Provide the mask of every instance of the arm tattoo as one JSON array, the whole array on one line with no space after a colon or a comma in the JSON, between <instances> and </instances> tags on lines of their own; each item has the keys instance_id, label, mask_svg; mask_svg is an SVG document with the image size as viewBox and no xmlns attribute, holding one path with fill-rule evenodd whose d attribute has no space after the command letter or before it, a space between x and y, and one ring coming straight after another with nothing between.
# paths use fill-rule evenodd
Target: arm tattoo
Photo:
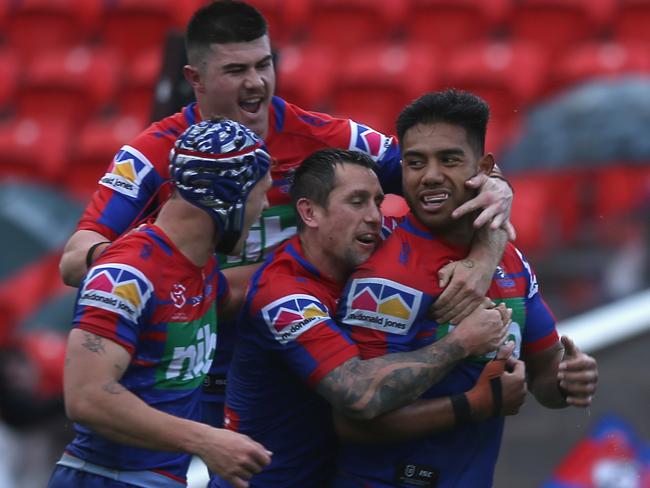
<instances>
[{"instance_id":1,"label":"arm tattoo","mask_svg":"<svg viewBox=\"0 0 650 488\"><path fill-rule=\"evenodd\" d=\"M105 350L102 337L88 332L84 332L85 337L85 341L82 345L90 351L98 353L105 353Z\"/></svg>"},{"instance_id":2,"label":"arm tattoo","mask_svg":"<svg viewBox=\"0 0 650 488\"><path fill-rule=\"evenodd\" d=\"M412 352L396 353L368 360L353 358L329 373L318 385L318 392L322 395L338 410L349 417L370 418L412 402L431 386L441 379L465 356L463 348L454 342L445 338L428 346Z\"/></svg>"}]
</instances>

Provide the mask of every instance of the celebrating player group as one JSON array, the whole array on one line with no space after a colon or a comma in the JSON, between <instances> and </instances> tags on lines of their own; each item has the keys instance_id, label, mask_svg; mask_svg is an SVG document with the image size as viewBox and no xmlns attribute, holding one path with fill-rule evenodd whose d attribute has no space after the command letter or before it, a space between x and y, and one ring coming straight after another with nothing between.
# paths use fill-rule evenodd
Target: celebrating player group
<instances>
[{"instance_id":1,"label":"celebrating player group","mask_svg":"<svg viewBox=\"0 0 650 488\"><path fill-rule=\"evenodd\" d=\"M186 30L187 65L183 69L197 101L146 129L119 149L64 250L60 268L65 283L79 287L64 373L66 411L75 424L76 436L58 462L48 487L184 487L191 456L199 456L210 470L210 487L491 487L506 415L516 414L530 392L545 407L590 406L598 380L597 363L566 337L560 337L529 262L511 242L516 235L508 219L514 194L484 144L490 109L474 94L451 89L424 94L396 115L397 138L379 133L360 122L305 110L274 95L275 73L266 21L255 8L245 2L215 0L196 11ZM382 216L382 203L387 192L404 196L410 211L403 217Z\"/></svg>"}]
</instances>

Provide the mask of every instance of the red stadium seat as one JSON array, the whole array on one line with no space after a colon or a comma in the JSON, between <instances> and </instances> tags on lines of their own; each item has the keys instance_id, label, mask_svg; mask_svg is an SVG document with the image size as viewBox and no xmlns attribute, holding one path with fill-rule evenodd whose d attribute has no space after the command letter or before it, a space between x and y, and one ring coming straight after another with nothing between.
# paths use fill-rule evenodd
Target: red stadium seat
<instances>
[{"instance_id":1,"label":"red stadium seat","mask_svg":"<svg viewBox=\"0 0 650 488\"><path fill-rule=\"evenodd\" d=\"M104 49L91 49L87 47L76 47L74 48L42 51L34 57L32 61L26 65L22 83L18 87L16 100L17 110L20 114L34 118L61 119L78 122L98 111L114 97L118 84L118 59L112 51Z\"/></svg>"},{"instance_id":2,"label":"red stadium seat","mask_svg":"<svg viewBox=\"0 0 650 488\"><path fill-rule=\"evenodd\" d=\"M45 48L50 49L61 47L70 47L87 41L95 28L101 9L101 0L18 0L14 2L9 2L12 6L9 13L6 29L3 33L9 44L27 57L37 54Z\"/></svg>"},{"instance_id":3,"label":"red stadium seat","mask_svg":"<svg viewBox=\"0 0 650 488\"><path fill-rule=\"evenodd\" d=\"M68 167L64 184L67 190L82 201L87 201L91 193L96 189L98 180L103 176L119 148L139 134L146 127L148 119L144 119L128 114L119 114L112 116L95 118L91 120L82 127L71 151Z\"/></svg>"},{"instance_id":4,"label":"red stadium seat","mask_svg":"<svg viewBox=\"0 0 650 488\"><path fill-rule=\"evenodd\" d=\"M640 42L650 43L650 1L646 0L619 0L612 20L614 36L617 40L624 43L633 42L631 43Z\"/></svg>"},{"instance_id":5,"label":"red stadium seat","mask_svg":"<svg viewBox=\"0 0 650 488\"><path fill-rule=\"evenodd\" d=\"M0 79L3 81L0 84L0 111L4 111L13 103L19 79L22 66L18 61L18 56L15 51L8 49L0 49Z\"/></svg>"},{"instance_id":6,"label":"red stadium seat","mask_svg":"<svg viewBox=\"0 0 650 488\"><path fill-rule=\"evenodd\" d=\"M509 30L515 39L530 41L540 44L555 55L573 44L596 36L601 30L611 14L612 0L520 0L513 3L509 21Z\"/></svg>"},{"instance_id":7,"label":"red stadium seat","mask_svg":"<svg viewBox=\"0 0 650 488\"><path fill-rule=\"evenodd\" d=\"M311 42L324 44L336 49L340 52L353 49L366 44L389 40L395 35L405 18L407 4L399 0L386 0L379 2L375 0L312 0L311 14L308 21L309 29L309 38Z\"/></svg>"},{"instance_id":8,"label":"red stadium seat","mask_svg":"<svg viewBox=\"0 0 650 488\"><path fill-rule=\"evenodd\" d=\"M516 246L527 254L542 254L556 247L574 242L579 232L579 226L584 217L585 210L581 190L583 183L588 180L583 172L568 170L562 172L556 171L538 172L513 175L508 175L508 180L514 188L516 201L512 209L511 220L517 232Z\"/></svg>"},{"instance_id":9,"label":"red stadium seat","mask_svg":"<svg viewBox=\"0 0 650 488\"><path fill-rule=\"evenodd\" d=\"M328 102L332 83L335 76L335 57L333 51L321 45L312 45L302 46L293 44L286 47L280 51L277 69L277 94L288 101L308 110L324 110Z\"/></svg>"},{"instance_id":10,"label":"red stadium seat","mask_svg":"<svg viewBox=\"0 0 650 488\"><path fill-rule=\"evenodd\" d=\"M310 2L305 0L253 0L249 2L261 11L267 21L269 27L270 37L275 48L280 48L289 44L304 35L307 25L307 20L310 6Z\"/></svg>"},{"instance_id":11,"label":"red stadium seat","mask_svg":"<svg viewBox=\"0 0 650 488\"><path fill-rule=\"evenodd\" d=\"M50 120L41 120L24 117L20 117L0 126L0 178L17 178L48 183L55 183L61 181L68 156L68 150L71 139L71 129L69 124L58 119Z\"/></svg>"},{"instance_id":12,"label":"red stadium seat","mask_svg":"<svg viewBox=\"0 0 650 488\"><path fill-rule=\"evenodd\" d=\"M395 121L399 113L406 104L428 91L438 88L436 63L439 59L435 50L419 45L406 46L397 44L360 48L349 53L341 62L341 66L334 81L334 90L332 96L332 109L335 114L352 118L383 132L393 133Z\"/></svg>"},{"instance_id":13,"label":"red stadium seat","mask_svg":"<svg viewBox=\"0 0 650 488\"><path fill-rule=\"evenodd\" d=\"M407 36L410 41L417 42L444 48L453 48L462 44L486 39L489 35L499 29L509 6L508 0L412 0L406 26Z\"/></svg>"},{"instance_id":14,"label":"red stadium seat","mask_svg":"<svg viewBox=\"0 0 650 488\"><path fill-rule=\"evenodd\" d=\"M594 178L595 186L595 213L597 219L615 219L633 211L641 209L643 205L650 205L650 164L638 164L619 164L598 168L595 172Z\"/></svg>"},{"instance_id":15,"label":"red stadium seat","mask_svg":"<svg viewBox=\"0 0 650 488\"><path fill-rule=\"evenodd\" d=\"M188 2L169 0L113 0L106 3L106 7L103 12L100 27L100 34L104 42L118 50L124 61L129 66L136 62L142 53L157 49L161 54L166 34L171 29L183 30L187 20L195 7L194 2Z\"/></svg>"},{"instance_id":16,"label":"red stadium seat","mask_svg":"<svg viewBox=\"0 0 650 488\"><path fill-rule=\"evenodd\" d=\"M451 53L443 75L443 82L447 86L470 91L484 98L490 106L491 116L491 134L507 138L512 131L525 108L539 96L548 69L546 54L533 45L523 42L510 43L490 42L464 46ZM496 149L504 141L492 139L489 144L490 150Z\"/></svg>"},{"instance_id":17,"label":"red stadium seat","mask_svg":"<svg viewBox=\"0 0 650 488\"><path fill-rule=\"evenodd\" d=\"M133 63L124 71L123 76L122 84L117 95L116 103L121 113L128 113L135 116L140 119L151 120L158 79L161 75L163 55L159 49L150 49L152 50L142 52L135 58Z\"/></svg>"},{"instance_id":18,"label":"red stadium seat","mask_svg":"<svg viewBox=\"0 0 650 488\"><path fill-rule=\"evenodd\" d=\"M633 44L624 44L594 41L577 46L569 51L556 63L552 63L552 72L549 77L549 91L555 91L595 77L616 77L628 74L650 74L650 46L641 43Z\"/></svg>"}]
</instances>

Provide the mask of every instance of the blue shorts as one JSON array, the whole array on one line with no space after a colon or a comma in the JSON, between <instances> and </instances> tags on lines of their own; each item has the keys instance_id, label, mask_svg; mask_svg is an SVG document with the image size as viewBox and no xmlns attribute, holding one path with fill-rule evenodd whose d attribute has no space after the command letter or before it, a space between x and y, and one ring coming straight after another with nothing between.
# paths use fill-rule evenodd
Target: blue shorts
<instances>
[{"instance_id":1,"label":"blue shorts","mask_svg":"<svg viewBox=\"0 0 650 488\"><path fill-rule=\"evenodd\" d=\"M72 487L79 488L133 488L136 486L119 481L113 480L104 476L94 474L63 466L56 466L56 467L49 481L47 488L68 488Z\"/></svg>"}]
</instances>

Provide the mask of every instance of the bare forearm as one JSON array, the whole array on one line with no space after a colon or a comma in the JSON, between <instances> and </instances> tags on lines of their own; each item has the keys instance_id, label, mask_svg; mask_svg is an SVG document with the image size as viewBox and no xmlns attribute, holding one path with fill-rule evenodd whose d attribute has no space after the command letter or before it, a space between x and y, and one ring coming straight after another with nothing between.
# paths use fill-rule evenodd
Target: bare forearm
<instances>
[{"instance_id":1,"label":"bare forearm","mask_svg":"<svg viewBox=\"0 0 650 488\"><path fill-rule=\"evenodd\" d=\"M451 401L449 397L424 400L419 400L411 404L369 420L352 419L341 415L335 415L335 424L338 435L344 441L357 443L372 444L384 442L397 442L424 437L434 433L452 429L455 424L455 416Z\"/></svg>"},{"instance_id":2,"label":"bare forearm","mask_svg":"<svg viewBox=\"0 0 650 488\"><path fill-rule=\"evenodd\" d=\"M423 392L442 378L461 360L467 355L464 349L451 333L441 340L417 351L393 354L364 361L357 358L350 360L334 370L321 381L318 390L333 406L337 410L348 417L370 419L383 413L408 404L420 397Z\"/></svg>"},{"instance_id":3,"label":"bare forearm","mask_svg":"<svg viewBox=\"0 0 650 488\"><path fill-rule=\"evenodd\" d=\"M487 225L476 231L475 236L472 242L472 246L467 258L475 263L480 263L485 265L486 272L490 271L490 278L502 258L505 247L508 240L507 233L501 229L490 229Z\"/></svg>"},{"instance_id":4,"label":"bare forearm","mask_svg":"<svg viewBox=\"0 0 650 488\"><path fill-rule=\"evenodd\" d=\"M529 389L540 404L548 408L562 408L567 406L564 396L558 387L557 375L559 364L562 358L563 350L559 342L555 346L544 352L526 360L527 369L529 372Z\"/></svg>"},{"instance_id":5,"label":"bare forearm","mask_svg":"<svg viewBox=\"0 0 650 488\"><path fill-rule=\"evenodd\" d=\"M83 403L79 404L73 414L74 420L103 436L114 441L142 448L166 451L175 451L195 454L203 436L204 426L198 423L170 415L151 407L116 381L111 380L102 385L91 385L76 393L83 399Z\"/></svg>"},{"instance_id":6,"label":"bare forearm","mask_svg":"<svg viewBox=\"0 0 650 488\"><path fill-rule=\"evenodd\" d=\"M89 248L93 245L100 242L109 241L106 237L96 232L87 230L79 230L74 233L66 244L59 265L59 269L63 280L66 285L78 287L80 283L87 271L86 259ZM103 250L100 248L96 250L97 254Z\"/></svg>"}]
</instances>

